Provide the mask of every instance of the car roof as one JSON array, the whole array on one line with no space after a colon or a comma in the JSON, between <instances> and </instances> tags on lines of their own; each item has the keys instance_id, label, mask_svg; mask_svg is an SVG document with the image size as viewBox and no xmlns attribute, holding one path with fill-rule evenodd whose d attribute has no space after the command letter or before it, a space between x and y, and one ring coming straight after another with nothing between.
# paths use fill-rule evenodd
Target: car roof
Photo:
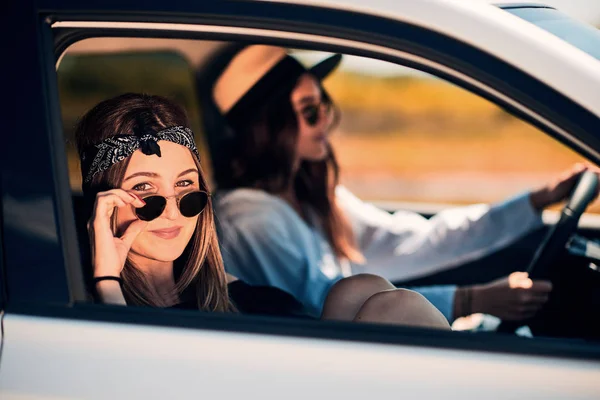
<instances>
[{"instance_id":1,"label":"car roof","mask_svg":"<svg viewBox=\"0 0 600 400\"><path fill-rule=\"evenodd\" d=\"M374 15L422 27L448 36L482 50L520 69L557 90L600 117L600 61L550 33L494 5L470 0L397 0L393 1L373 0L366 2L362 0L270 0L269 3L283 3L292 4L302 7L311 6ZM187 48L184 52L190 60L195 58L190 55L198 50ZM523 3L510 2L513 6ZM541 2L534 6L544 6ZM252 0L256 2L265 2L261 0Z\"/></svg>"},{"instance_id":2,"label":"car roof","mask_svg":"<svg viewBox=\"0 0 600 400\"><path fill-rule=\"evenodd\" d=\"M550 33L500 8L508 6L549 7L541 3L528 3L499 0L500 6L473 0L345 0L263 0L271 2L304 5L309 4L323 7L360 12L408 23L438 32L483 50L519 68L566 95L600 117L600 61L590 55Z\"/></svg>"}]
</instances>

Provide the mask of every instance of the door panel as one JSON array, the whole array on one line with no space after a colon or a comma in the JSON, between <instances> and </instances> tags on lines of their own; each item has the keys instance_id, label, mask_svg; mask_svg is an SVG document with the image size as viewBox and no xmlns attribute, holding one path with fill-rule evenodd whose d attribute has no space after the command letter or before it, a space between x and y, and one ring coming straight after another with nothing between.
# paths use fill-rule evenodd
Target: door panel
<instances>
[{"instance_id":1,"label":"door panel","mask_svg":"<svg viewBox=\"0 0 600 400\"><path fill-rule=\"evenodd\" d=\"M299 338L123 324L116 324L13 315L9 314L4 319L5 344L0 382L0 394L3 399L30 398L195 398L242 399L246 398L301 399L318 398L380 398L386 396L412 398L484 398L492 394L508 398L580 399L595 398L600 391L598 363L528 356L519 356L391 345Z\"/></svg>"}]
</instances>

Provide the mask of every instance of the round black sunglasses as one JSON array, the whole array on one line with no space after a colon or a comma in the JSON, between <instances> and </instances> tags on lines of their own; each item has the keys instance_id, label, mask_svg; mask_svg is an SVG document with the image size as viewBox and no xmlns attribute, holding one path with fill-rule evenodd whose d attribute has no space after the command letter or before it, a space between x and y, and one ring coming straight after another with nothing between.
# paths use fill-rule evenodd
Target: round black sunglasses
<instances>
[{"instance_id":1,"label":"round black sunglasses","mask_svg":"<svg viewBox=\"0 0 600 400\"><path fill-rule=\"evenodd\" d=\"M321 101L320 103L308 105L302 108L300 113L308 125L312 127L318 124L321 118L321 107L324 107L324 116L327 117L332 109L332 104L328 101Z\"/></svg>"},{"instance_id":2,"label":"round black sunglasses","mask_svg":"<svg viewBox=\"0 0 600 400\"><path fill-rule=\"evenodd\" d=\"M193 217L201 213L205 208L208 203L210 195L206 192L202 191L195 191L180 195L176 195L167 197L159 195L151 195L141 199L146 203L143 207L135 208L135 214L140 220L149 221L156 219L162 214L166 206L168 199L174 197L176 198L178 208L183 216L189 218Z\"/></svg>"}]
</instances>

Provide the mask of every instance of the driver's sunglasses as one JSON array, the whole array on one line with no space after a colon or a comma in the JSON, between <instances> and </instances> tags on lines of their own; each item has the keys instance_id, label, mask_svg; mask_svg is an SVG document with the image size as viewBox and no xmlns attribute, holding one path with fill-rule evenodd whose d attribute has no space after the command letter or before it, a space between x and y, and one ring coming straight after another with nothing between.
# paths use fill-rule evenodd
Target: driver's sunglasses
<instances>
[{"instance_id":1,"label":"driver's sunglasses","mask_svg":"<svg viewBox=\"0 0 600 400\"><path fill-rule=\"evenodd\" d=\"M141 199L146 203L143 207L135 208L135 214L140 220L147 221L151 221L159 217L164 211L169 198L175 197L179 210L184 217L190 218L200 214L206 207L209 200L210 194L204 191L193 191L193 192L165 197L160 195L151 195Z\"/></svg>"},{"instance_id":2,"label":"driver's sunglasses","mask_svg":"<svg viewBox=\"0 0 600 400\"><path fill-rule=\"evenodd\" d=\"M323 117L328 118L332 110L332 105L330 101L323 101L323 100L319 103L307 105L301 108L300 114L309 126L314 127L320 122L321 116L325 116ZM324 114L321 113L321 108L325 109L324 110Z\"/></svg>"}]
</instances>

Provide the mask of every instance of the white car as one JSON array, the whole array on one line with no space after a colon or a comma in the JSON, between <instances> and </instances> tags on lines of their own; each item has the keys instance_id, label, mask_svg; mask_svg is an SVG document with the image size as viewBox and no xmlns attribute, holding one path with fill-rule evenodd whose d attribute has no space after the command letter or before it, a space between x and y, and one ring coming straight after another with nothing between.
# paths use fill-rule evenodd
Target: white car
<instances>
[{"instance_id":1,"label":"white car","mask_svg":"<svg viewBox=\"0 0 600 400\"><path fill-rule=\"evenodd\" d=\"M577 318L569 321L572 330L560 331L561 320L531 326L534 338L500 333L446 332L379 325L311 321L92 304L87 297L80 257L77 217L72 196L61 108L65 107L56 71L67 67L69 54L118 52L127 49L162 48L181 53L194 68L202 68L231 44L252 42L361 56L395 63L434 75L487 99L596 163L600 162L600 32L567 17L555 9L539 4L492 5L460 0L397 0L392 14L382 1L372 0L357 8L340 1L155 1L133 0L114 1L26 0L11 3L2 17L7 33L19 46L9 47L0 66L5 97L15 108L6 114L0 149L0 307L2 319L2 346L0 356L0 399L49 398L273 399L444 398L484 398L597 399L600 395L600 335L598 329L600 277L594 267L594 243L587 239L600 236L600 225L592 217L582 222L575 240L576 222L593 196L597 182L582 182L561 221L551 226L538 254L536 269L563 254L567 245L589 293L573 292L566 303ZM96 90L86 82L75 82L77 90Z\"/></svg>"}]
</instances>

